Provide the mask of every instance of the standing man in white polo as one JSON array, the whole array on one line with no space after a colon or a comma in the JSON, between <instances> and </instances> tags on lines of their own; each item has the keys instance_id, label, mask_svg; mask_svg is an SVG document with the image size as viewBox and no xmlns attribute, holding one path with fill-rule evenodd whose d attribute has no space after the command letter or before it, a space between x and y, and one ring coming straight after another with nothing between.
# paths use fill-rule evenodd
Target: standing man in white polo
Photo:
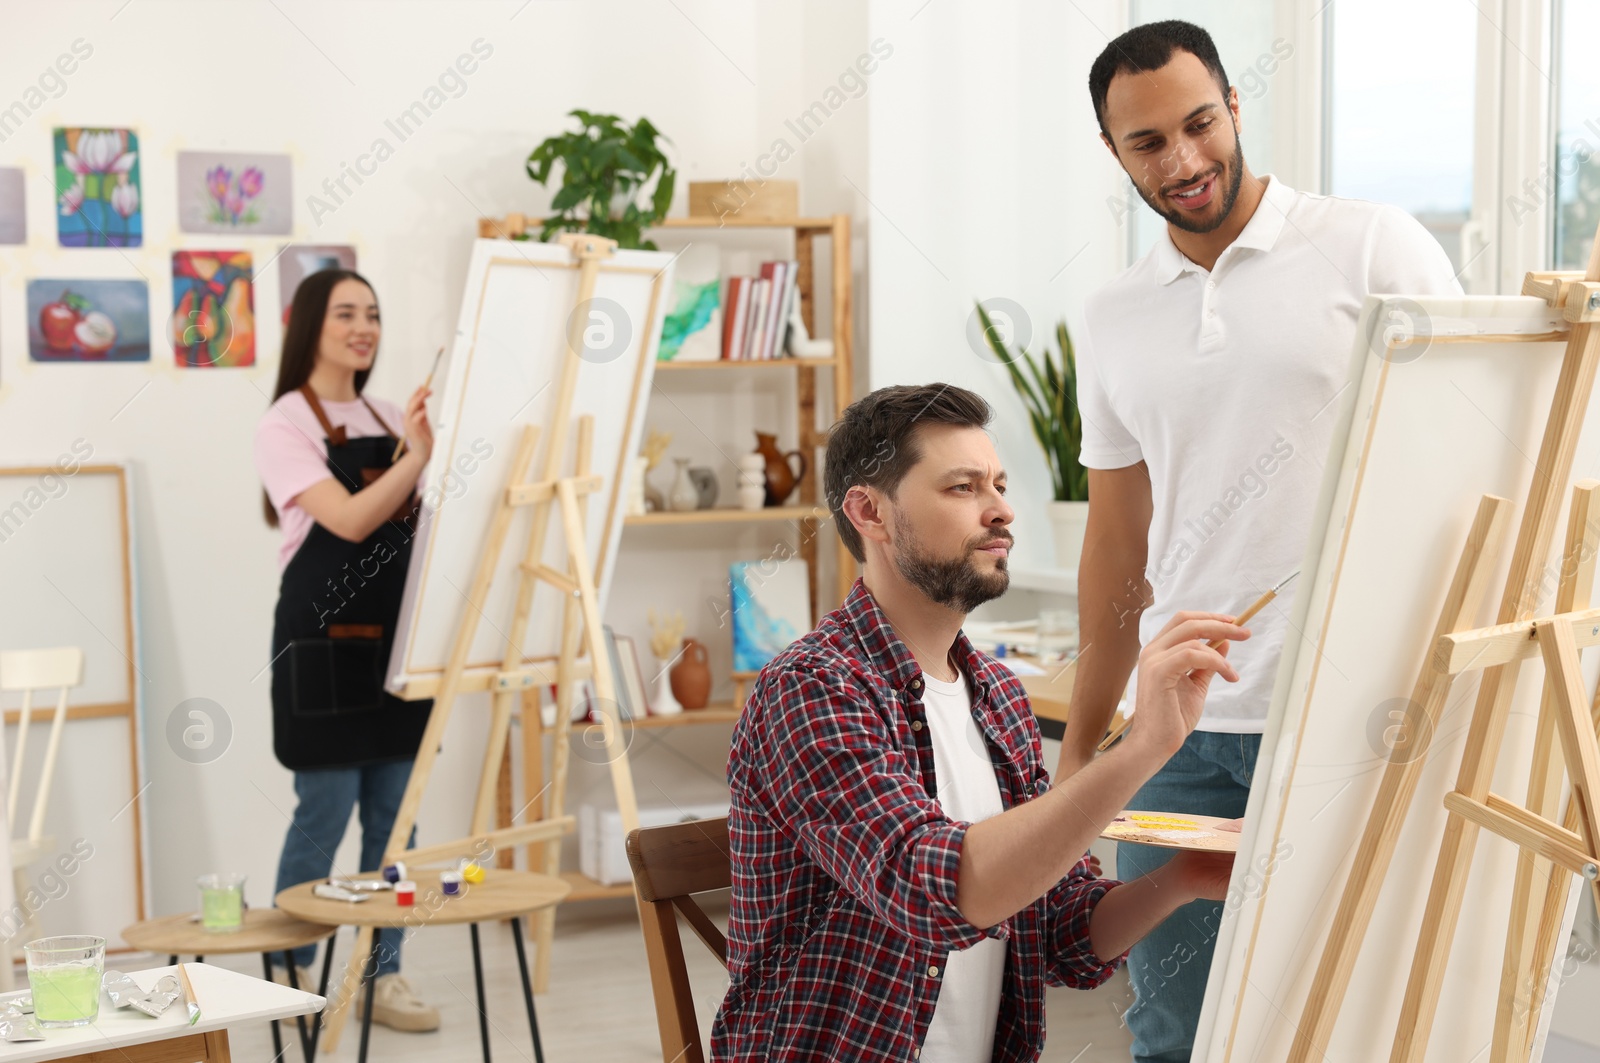
<instances>
[{"instance_id":1,"label":"standing man in white polo","mask_svg":"<svg viewBox=\"0 0 1600 1063\"><path fill-rule=\"evenodd\" d=\"M1148 206L1168 222L1151 252L1088 299L1077 375L1091 503L1079 578L1081 655L1058 773L1062 779L1089 763L1145 643L1180 609L1237 613L1301 564L1361 305L1369 293L1460 294L1446 255L1419 223L1394 207L1303 193L1250 171L1240 150L1241 110L1208 33L1191 23L1168 21L1138 26L1110 43L1090 69L1090 92L1105 143ZM1288 631L1286 597L1250 622L1254 637L1233 649L1240 682L1209 692L1203 719L1178 754L1137 794L1130 807L1234 817L1243 815L1281 650ZM1189 1061L1222 906L1198 901L1182 908L1132 950L1128 965L1138 999L1125 1015L1139 1063ZM1162 849L1119 846L1118 878L1134 880L1166 860Z\"/></svg>"}]
</instances>

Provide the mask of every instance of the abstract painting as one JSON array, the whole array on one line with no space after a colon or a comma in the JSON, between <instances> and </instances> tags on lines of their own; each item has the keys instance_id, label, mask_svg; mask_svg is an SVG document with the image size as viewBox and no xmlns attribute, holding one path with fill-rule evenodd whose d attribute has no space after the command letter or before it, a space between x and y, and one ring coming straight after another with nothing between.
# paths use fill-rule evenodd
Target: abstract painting
<instances>
[{"instance_id":1,"label":"abstract painting","mask_svg":"<svg viewBox=\"0 0 1600 1063\"><path fill-rule=\"evenodd\" d=\"M28 282L26 296L30 359L41 362L149 361L150 352L148 288L144 281L96 279L36 279Z\"/></svg>"},{"instance_id":2,"label":"abstract painting","mask_svg":"<svg viewBox=\"0 0 1600 1063\"><path fill-rule=\"evenodd\" d=\"M16 245L26 243L26 226L23 169L14 167L0 167L0 245Z\"/></svg>"},{"instance_id":3,"label":"abstract painting","mask_svg":"<svg viewBox=\"0 0 1600 1063\"><path fill-rule=\"evenodd\" d=\"M174 308L170 324L170 335L177 365L188 367L247 367L255 364L255 332L251 255L247 252L211 251L175 251L172 264Z\"/></svg>"},{"instance_id":4,"label":"abstract painting","mask_svg":"<svg viewBox=\"0 0 1600 1063\"><path fill-rule=\"evenodd\" d=\"M672 307L665 317L657 357L661 361L718 361L721 356L721 302L720 253L717 247L708 243L692 244L678 255L676 266Z\"/></svg>"},{"instance_id":5,"label":"abstract painting","mask_svg":"<svg viewBox=\"0 0 1600 1063\"><path fill-rule=\"evenodd\" d=\"M782 561L770 559L760 562L736 562L730 565L730 587L733 628L733 671L758 671L792 642L811 629L809 617L809 571L807 563L799 558Z\"/></svg>"},{"instance_id":6,"label":"abstract painting","mask_svg":"<svg viewBox=\"0 0 1600 1063\"><path fill-rule=\"evenodd\" d=\"M56 128L53 132L53 151L59 244L64 247L137 247L142 245L142 213L138 137L128 129Z\"/></svg>"},{"instance_id":7,"label":"abstract painting","mask_svg":"<svg viewBox=\"0 0 1600 1063\"><path fill-rule=\"evenodd\" d=\"M289 155L227 152L179 152L177 156L178 218L181 232L237 234L285 234L292 231L291 161Z\"/></svg>"},{"instance_id":8,"label":"abstract painting","mask_svg":"<svg viewBox=\"0 0 1600 1063\"><path fill-rule=\"evenodd\" d=\"M326 269L356 270L356 249L348 245L326 245L292 244L285 247L279 257L279 296L282 322L286 323L294 294L302 280L311 273Z\"/></svg>"}]
</instances>

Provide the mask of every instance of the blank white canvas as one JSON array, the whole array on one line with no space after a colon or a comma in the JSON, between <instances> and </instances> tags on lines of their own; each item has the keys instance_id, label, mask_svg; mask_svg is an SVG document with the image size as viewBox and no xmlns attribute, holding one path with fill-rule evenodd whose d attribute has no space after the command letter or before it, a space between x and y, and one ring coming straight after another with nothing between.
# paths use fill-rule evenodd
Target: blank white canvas
<instances>
[{"instance_id":1,"label":"blank white canvas","mask_svg":"<svg viewBox=\"0 0 1600 1063\"><path fill-rule=\"evenodd\" d=\"M567 324L575 305L579 274L564 246L478 239L469 266L457 332L434 406L436 443L426 474L426 487L389 674L390 689L399 690L409 681L442 675L468 606L467 596L526 424L543 428L529 480L541 477L567 352ZM592 414L596 423L591 471L603 477L600 491L588 496L586 539L589 561L596 567L603 606L622 528L628 456L637 452L671 276L670 254L629 250L602 261L585 330L587 342L574 395L566 456L558 475L572 471L579 415ZM467 668L498 668L505 654L521 563L534 507L524 505L513 520L468 655ZM564 600L553 587L539 585L521 650L525 661L553 660L559 653ZM553 507L542 561L561 572L568 568L558 508Z\"/></svg>"},{"instance_id":2,"label":"blank white canvas","mask_svg":"<svg viewBox=\"0 0 1600 1063\"><path fill-rule=\"evenodd\" d=\"M69 693L69 707L131 703L136 720L142 716L138 672L129 688L130 661L137 667L138 651L128 617L137 617L137 604L127 598L137 583L125 577L123 526L130 517L118 484L126 469L98 465L67 476L33 471L0 475L0 580L6 602L0 610L0 648L8 650L78 645L85 652L84 683ZM27 880L46 899L38 915L42 933L100 933L116 946L120 929L147 916L139 908L144 803L131 803L144 782L135 776L141 756L126 714L67 721L45 821L45 835L54 842L45 861L27 870ZM19 803L24 817L31 811L56 694L35 695ZM65 881L50 865L81 839L94 850ZM12 905L10 875L0 888L0 917ZM16 744L16 725L5 731L6 773ZM2 702L8 711L20 707L20 694L6 694ZM25 818L16 833L26 833Z\"/></svg>"},{"instance_id":3,"label":"blank white canvas","mask_svg":"<svg viewBox=\"0 0 1600 1063\"><path fill-rule=\"evenodd\" d=\"M1515 505L1499 563L1474 623L1493 623L1565 347L1564 337L1542 341L1432 342L1421 358L1383 357L1380 336L1406 304L1421 308L1435 335L1550 334L1567 328L1543 301L1522 297L1426 298L1391 303L1373 297L1363 310L1349 384L1342 400L1292 619L1293 631L1281 663L1197 1040L1195 1057L1212 1063L1285 1059L1384 767L1390 699L1408 699L1480 496L1498 494ZM1446 818L1441 799L1455 784L1479 673L1458 676L1425 754L1425 767L1339 1017L1327 1060L1364 1061L1388 1059ZM1509 842L1481 832L1427 1057L1442 1063L1486 1059L1494 1024L1516 851ZM1535 660L1523 666L1492 789L1516 802L1524 800L1542 666ZM1570 480L1600 476L1599 402L1590 405ZM1548 562L1558 559L1571 487L1562 490L1561 513ZM1553 579L1539 611L1553 611ZM1586 676L1594 683L1593 653L1585 653ZM1260 870L1276 862L1265 885Z\"/></svg>"}]
</instances>

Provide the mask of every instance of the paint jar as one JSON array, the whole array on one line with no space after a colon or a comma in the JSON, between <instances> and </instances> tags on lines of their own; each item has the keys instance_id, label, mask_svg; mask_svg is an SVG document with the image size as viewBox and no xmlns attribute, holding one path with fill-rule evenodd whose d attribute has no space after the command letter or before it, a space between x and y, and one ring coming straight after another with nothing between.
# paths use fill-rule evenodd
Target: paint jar
<instances>
[{"instance_id":1,"label":"paint jar","mask_svg":"<svg viewBox=\"0 0 1600 1063\"><path fill-rule=\"evenodd\" d=\"M414 881L402 880L395 884L395 893L397 904L401 906L414 906L415 899L416 885Z\"/></svg>"},{"instance_id":2,"label":"paint jar","mask_svg":"<svg viewBox=\"0 0 1600 1063\"><path fill-rule=\"evenodd\" d=\"M461 871L462 877L467 883L476 885L484 880L485 873L483 868L475 862L468 861L463 864Z\"/></svg>"},{"instance_id":3,"label":"paint jar","mask_svg":"<svg viewBox=\"0 0 1600 1063\"><path fill-rule=\"evenodd\" d=\"M462 892L463 878L461 871L445 870L440 872L440 881L442 892L447 896L457 896Z\"/></svg>"},{"instance_id":4,"label":"paint jar","mask_svg":"<svg viewBox=\"0 0 1600 1063\"><path fill-rule=\"evenodd\" d=\"M392 884L401 882L407 878L405 863L397 861L395 864L384 867L382 873L384 880Z\"/></svg>"},{"instance_id":5,"label":"paint jar","mask_svg":"<svg viewBox=\"0 0 1600 1063\"><path fill-rule=\"evenodd\" d=\"M201 902L201 921L205 932L222 933L238 931L243 926L243 890L246 877L243 873L215 873L201 876L197 879Z\"/></svg>"}]
</instances>

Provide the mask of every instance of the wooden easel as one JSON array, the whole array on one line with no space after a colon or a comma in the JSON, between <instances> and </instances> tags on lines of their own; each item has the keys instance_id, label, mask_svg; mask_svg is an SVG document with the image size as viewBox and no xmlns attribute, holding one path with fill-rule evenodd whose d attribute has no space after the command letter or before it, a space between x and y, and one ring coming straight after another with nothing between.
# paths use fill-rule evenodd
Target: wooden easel
<instances>
[{"instance_id":1,"label":"wooden easel","mask_svg":"<svg viewBox=\"0 0 1600 1063\"><path fill-rule=\"evenodd\" d=\"M529 480L542 430L525 425L501 501L488 530L455 640L385 853L384 864L402 860L411 866L468 857L521 844L544 843L545 873L559 874L560 837L575 830L575 818L564 811L571 711L577 685L586 679L593 681L613 787L625 832L638 827L637 802L617 712L616 683L605 651L594 563L588 553L584 528L587 498L601 490L603 478L591 471L595 421L588 415L577 418L573 471L564 474L586 315L573 313L568 316L567 348L541 473ZM532 507L532 519L518 572L518 589L501 667L488 683L493 695L490 730L468 837L413 849L407 847L466 669L469 650L515 515L521 507ZM536 822L489 828L496 809L514 707L524 691L553 682L558 685L548 802ZM565 596L561 649L554 676L523 661L522 646L537 583L546 582ZM360 929L336 1001L330 1004L323 1044L328 1053L336 1049L352 996L372 950L372 929ZM558 238L580 265L575 308L593 299L600 262L615 253L616 241L570 232ZM567 570L559 571L542 562L551 521L560 520L567 552ZM537 932L539 985L547 978L554 909L539 915ZM539 712L537 699L526 699L523 711ZM530 806L543 795L529 794ZM578 660L587 648L588 664Z\"/></svg>"},{"instance_id":2,"label":"wooden easel","mask_svg":"<svg viewBox=\"0 0 1600 1063\"><path fill-rule=\"evenodd\" d=\"M1491 1063L1528 1058L1571 882L1561 869L1594 878L1600 867L1595 798L1600 798L1600 761L1594 721L1582 705L1577 646L1600 644L1600 611L1587 611L1595 570L1596 535L1590 526L1596 484L1589 480L1575 488L1555 616L1534 619L1540 579L1600 360L1600 238L1598 233L1586 273L1529 273L1522 292L1543 297L1573 323L1502 595L1496 627L1462 631L1475 613L1495 561L1509 502L1484 497L1434 631L1436 650L1420 668L1412 699L1419 710L1418 732L1436 733L1454 674L1483 670L1455 790L1445 797L1448 818L1390 1061L1421 1061L1428 1043L1479 830L1485 827L1521 846L1513 904L1526 906L1534 893L1533 873L1543 865L1549 878L1541 907L1512 909ZM1306 1063L1323 1059L1425 762L1408 743L1393 747L1299 1022L1288 1060ZM1505 800L1489 790L1522 660L1541 651L1548 667L1526 807ZM1552 822L1562 773L1551 738L1556 734L1574 789L1563 826Z\"/></svg>"}]
</instances>

